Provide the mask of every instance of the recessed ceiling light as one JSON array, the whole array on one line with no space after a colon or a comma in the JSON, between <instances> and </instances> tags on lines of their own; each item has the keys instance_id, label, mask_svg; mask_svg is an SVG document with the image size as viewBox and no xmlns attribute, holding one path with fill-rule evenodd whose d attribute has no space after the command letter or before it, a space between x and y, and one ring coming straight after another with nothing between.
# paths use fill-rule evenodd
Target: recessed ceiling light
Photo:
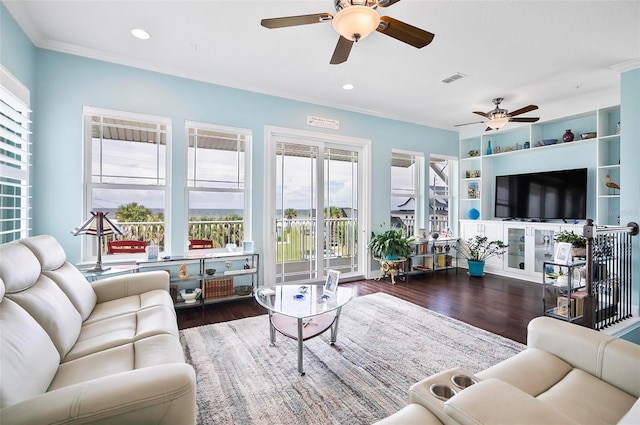
<instances>
[{"instance_id":1,"label":"recessed ceiling light","mask_svg":"<svg viewBox=\"0 0 640 425\"><path fill-rule=\"evenodd\" d=\"M138 28L135 28L131 30L132 35L136 37L137 38L144 40L150 39L151 35L146 31L142 29Z\"/></svg>"},{"instance_id":2,"label":"recessed ceiling light","mask_svg":"<svg viewBox=\"0 0 640 425\"><path fill-rule=\"evenodd\" d=\"M349 83L345 84L343 86L344 91L345 90L350 90L354 89L355 86L353 84Z\"/></svg>"}]
</instances>

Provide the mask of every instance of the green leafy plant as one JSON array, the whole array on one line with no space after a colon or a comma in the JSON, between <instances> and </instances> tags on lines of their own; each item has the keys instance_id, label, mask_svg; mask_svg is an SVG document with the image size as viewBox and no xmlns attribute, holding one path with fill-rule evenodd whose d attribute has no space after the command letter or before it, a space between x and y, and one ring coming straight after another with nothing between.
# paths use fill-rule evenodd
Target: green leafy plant
<instances>
[{"instance_id":1,"label":"green leafy plant","mask_svg":"<svg viewBox=\"0 0 640 425\"><path fill-rule=\"evenodd\" d=\"M489 241L486 236L478 235L465 241L460 241L458 248L458 252L461 257L465 258L469 261L484 261L489 258L500 255L506 252L507 244L500 240Z\"/></svg>"},{"instance_id":2,"label":"green leafy plant","mask_svg":"<svg viewBox=\"0 0 640 425\"><path fill-rule=\"evenodd\" d=\"M573 248L586 248L586 238L572 231L563 230L554 236L554 240L557 242L571 243Z\"/></svg>"},{"instance_id":3,"label":"green leafy plant","mask_svg":"<svg viewBox=\"0 0 640 425\"><path fill-rule=\"evenodd\" d=\"M408 257L413 251L411 245L414 237L404 237L402 230L390 229L378 234L372 232L371 240L368 244L368 249L374 257L384 258L396 255L400 257Z\"/></svg>"}]
</instances>

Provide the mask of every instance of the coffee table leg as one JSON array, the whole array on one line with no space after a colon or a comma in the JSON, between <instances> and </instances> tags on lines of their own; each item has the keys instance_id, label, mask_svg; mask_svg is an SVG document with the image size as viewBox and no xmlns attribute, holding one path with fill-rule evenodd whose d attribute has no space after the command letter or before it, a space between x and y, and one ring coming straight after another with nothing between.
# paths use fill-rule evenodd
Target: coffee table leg
<instances>
[{"instance_id":1,"label":"coffee table leg","mask_svg":"<svg viewBox=\"0 0 640 425\"><path fill-rule=\"evenodd\" d=\"M298 349L298 370L301 376L305 375L303 367L303 321L302 317L297 319Z\"/></svg>"},{"instance_id":2,"label":"coffee table leg","mask_svg":"<svg viewBox=\"0 0 640 425\"><path fill-rule=\"evenodd\" d=\"M336 315L334 321L334 322L331 327L331 334L330 343L331 345L335 344L336 340L337 340L338 326L339 318L341 310L340 306L336 311Z\"/></svg>"},{"instance_id":3,"label":"coffee table leg","mask_svg":"<svg viewBox=\"0 0 640 425\"><path fill-rule=\"evenodd\" d=\"M276 329L273 324L272 319L273 312L269 309L269 322L270 330L269 328L270 334L270 344L275 347L276 337Z\"/></svg>"}]
</instances>

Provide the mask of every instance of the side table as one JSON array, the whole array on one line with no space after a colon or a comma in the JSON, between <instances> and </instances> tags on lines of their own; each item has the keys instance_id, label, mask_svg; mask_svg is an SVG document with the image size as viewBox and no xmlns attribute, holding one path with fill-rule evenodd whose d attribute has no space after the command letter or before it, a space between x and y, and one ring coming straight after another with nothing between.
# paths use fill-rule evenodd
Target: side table
<instances>
[{"instance_id":1,"label":"side table","mask_svg":"<svg viewBox=\"0 0 640 425\"><path fill-rule=\"evenodd\" d=\"M140 267L137 265L116 265L110 267L112 268L102 272L95 272L83 270L79 268L80 271L87 280L91 282L99 280L99 279L118 275L123 274L136 273Z\"/></svg>"}]
</instances>

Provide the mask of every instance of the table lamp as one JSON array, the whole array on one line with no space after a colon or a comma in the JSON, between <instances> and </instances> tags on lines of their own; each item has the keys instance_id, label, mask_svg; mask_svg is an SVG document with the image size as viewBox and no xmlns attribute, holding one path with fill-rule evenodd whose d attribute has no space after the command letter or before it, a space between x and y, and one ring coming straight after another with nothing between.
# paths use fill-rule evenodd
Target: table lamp
<instances>
[{"instance_id":1,"label":"table lamp","mask_svg":"<svg viewBox=\"0 0 640 425\"><path fill-rule=\"evenodd\" d=\"M106 235L117 234L122 235L123 233L116 225L107 218L107 212L96 211L96 212L91 211L92 216L80 226L70 232L75 236L83 234L97 236L98 240L97 261L95 267L86 271L91 272L103 272L110 269L110 267L103 267L102 264L101 254L102 250L102 237Z\"/></svg>"}]
</instances>

